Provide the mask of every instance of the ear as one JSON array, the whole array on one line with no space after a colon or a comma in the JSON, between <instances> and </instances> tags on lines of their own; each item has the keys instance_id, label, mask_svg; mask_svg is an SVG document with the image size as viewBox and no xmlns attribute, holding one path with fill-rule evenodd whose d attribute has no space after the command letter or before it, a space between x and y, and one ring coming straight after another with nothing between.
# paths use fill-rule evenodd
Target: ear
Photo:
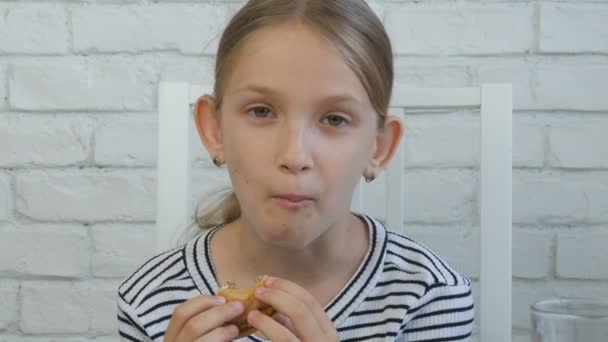
<instances>
[{"instance_id":1,"label":"ear","mask_svg":"<svg viewBox=\"0 0 608 342\"><path fill-rule=\"evenodd\" d=\"M197 101L193 109L196 128L203 144L208 152L211 158L218 157L222 162L224 158L223 154L221 134L220 115L215 99L211 96L207 95L202 95Z\"/></svg>"},{"instance_id":2,"label":"ear","mask_svg":"<svg viewBox=\"0 0 608 342\"><path fill-rule=\"evenodd\" d=\"M396 116L388 116L385 120L383 130L378 133L375 139L375 150L373 153L368 170L376 175L380 173L380 171L386 167L396 152L404 132L404 125L402 119Z\"/></svg>"}]
</instances>

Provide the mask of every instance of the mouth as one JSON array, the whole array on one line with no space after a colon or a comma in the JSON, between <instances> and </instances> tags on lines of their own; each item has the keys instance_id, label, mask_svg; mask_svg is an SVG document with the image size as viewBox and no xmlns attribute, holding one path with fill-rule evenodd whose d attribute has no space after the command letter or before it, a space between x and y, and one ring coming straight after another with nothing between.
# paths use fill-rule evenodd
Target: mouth
<instances>
[{"instance_id":1,"label":"mouth","mask_svg":"<svg viewBox=\"0 0 608 342\"><path fill-rule=\"evenodd\" d=\"M273 200L283 207L290 209L297 209L305 207L311 205L314 200L314 198L310 196L306 195L296 194L281 194L279 195L273 196Z\"/></svg>"}]
</instances>

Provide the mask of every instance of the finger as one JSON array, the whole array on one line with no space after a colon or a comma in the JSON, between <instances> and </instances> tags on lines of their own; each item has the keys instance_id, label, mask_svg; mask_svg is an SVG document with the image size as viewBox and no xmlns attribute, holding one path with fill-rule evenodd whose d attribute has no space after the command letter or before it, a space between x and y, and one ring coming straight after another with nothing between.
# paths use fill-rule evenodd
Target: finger
<instances>
[{"instance_id":1,"label":"finger","mask_svg":"<svg viewBox=\"0 0 608 342\"><path fill-rule=\"evenodd\" d=\"M280 313L288 317L293 323L293 327L297 336L303 338L305 337L311 340L319 340L311 336L322 332L319 324L307 305L290 294L279 289L271 288L258 288L255 292L256 297L261 301L273 307Z\"/></svg>"},{"instance_id":2,"label":"finger","mask_svg":"<svg viewBox=\"0 0 608 342\"><path fill-rule=\"evenodd\" d=\"M203 296L198 296L178 305L175 309L173 313L164 337L164 341L174 341L179 332L182 330L187 321L196 315L209 309L215 306L221 305L225 303L225 299L221 297L202 295Z\"/></svg>"},{"instance_id":3,"label":"finger","mask_svg":"<svg viewBox=\"0 0 608 342\"><path fill-rule=\"evenodd\" d=\"M250 325L263 333L266 337L268 339L272 341L283 341L281 342L299 341L292 331L287 328L276 321L272 318L262 313L257 310L253 310L247 315L247 320Z\"/></svg>"},{"instance_id":4,"label":"finger","mask_svg":"<svg viewBox=\"0 0 608 342\"><path fill-rule=\"evenodd\" d=\"M267 287L279 289L294 296L300 301L306 304L310 311L313 315L326 336L331 335L335 333L335 328L333 323L319 303L307 290L295 283L285 279L273 277L271 277L264 283Z\"/></svg>"},{"instance_id":5,"label":"finger","mask_svg":"<svg viewBox=\"0 0 608 342\"><path fill-rule=\"evenodd\" d=\"M195 340L194 342L227 342L232 341L238 337L239 331L238 327L235 325L224 326L218 327L214 329L207 334Z\"/></svg>"},{"instance_id":6,"label":"finger","mask_svg":"<svg viewBox=\"0 0 608 342\"><path fill-rule=\"evenodd\" d=\"M239 315L244 311L244 307L242 303L238 301L234 301L210 309L191 318L184 326L176 337L176 341L192 341L208 333L214 329L225 324Z\"/></svg>"},{"instance_id":7,"label":"finger","mask_svg":"<svg viewBox=\"0 0 608 342\"><path fill-rule=\"evenodd\" d=\"M280 313L275 313L277 314L273 315L273 319L280 323L280 324L284 326L291 331L295 333L295 329L292 322L291 321L288 317Z\"/></svg>"}]
</instances>

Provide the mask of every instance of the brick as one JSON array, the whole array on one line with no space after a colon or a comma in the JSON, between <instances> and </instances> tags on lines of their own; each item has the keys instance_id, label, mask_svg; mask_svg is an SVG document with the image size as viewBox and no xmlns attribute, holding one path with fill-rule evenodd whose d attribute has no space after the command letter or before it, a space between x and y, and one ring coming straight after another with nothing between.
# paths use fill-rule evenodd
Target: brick
<instances>
[{"instance_id":1,"label":"brick","mask_svg":"<svg viewBox=\"0 0 608 342\"><path fill-rule=\"evenodd\" d=\"M117 341L116 303L117 299L116 289L119 284L119 280L110 282L106 281L101 282L95 281L78 283L64 282L40 282L28 281L23 283L22 296L21 329L26 334L81 334L94 335L95 337L78 336L66 337L59 337L47 336L43 339L35 336L23 336L19 339L9 341L23 341L33 342L52 341L56 342L63 341L75 342L80 341ZM103 334L109 336L98 336Z\"/></svg>"},{"instance_id":2,"label":"brick","mask_svg":"<svg viewBox=\"0 0 608 342\"><path fill-rule=\"evenodd\" d=\"M608 110L608 98L605 91L608 87L608 66L604 64L592 63L576 64L564 62L558 64L553 62L540 64L537 70L537 82L535 83L536 101L535 107L543 109L595 110Z\"/></svg>"},{"instance_id":3,"label":"brick","mask_svg":"<svg viewBox=\"0 0 608 342\"><path fill-rule=\"evenodd\" d=\"M608 172L563 173L551 171L547 172L523 171L515 170L513 176L513 223L532 223L563 224L584 223L588 224L599 223L608 221Z\"/></svg>"},{"instance_id":4,"label":"brick","mask_svg":"<svg viewBox=\"0 0 608 342\"><path fill-rule=\"evenodd\" d=\"M479 117L455 115L412 116L408 118L406 113L405 123L406 127L403 139L404 163L409 167L464 167L479 165L480 131Z\"/></svg>"},{"instance_id":5,"label":"brick","mask_svg":"<svg viewBox=\"0 0 608 342\"><path fill-rule=\"evenodd\" d=\"M211 94L214 83L214 75L215 59L212 57L203 56L199 57L183 56L167 55L161 55L161 64L159 68L161 81L186 82L208 86L210 90L208 94Z\"/></svg>"},{"instance_id":6,"label":"brick","mask_svg":"<svg viewBox=\"0 0 608 342\"><path fill-rule=\"evenodd\" d=\"M513 260L513 275L516 277L532 279L540 279L548 277L552 271L552 234L545 232L532 231L519 229L514 229L512 233L513 242L512 240L513 248L512 252Z\"/></svg>"},{"instance_id":7,"label":"brick","mask_svg":"<svg viewBox=\"0 0 608 342\"><path fill-rule=\"evenodd\" d=\"M66 24L67 20L67 14L63 6L51 4L20 4L16 5L0 5L0 33L0 54L16 53L31 54L49 54L66 53L68 49L69 34Z\"/></svg>"},{"instance_id":8,"label":"brick","mask_svg":"<svg viewBox=\"0 0 608 342\"><path fill-rule=\"evenodd\" d=\"M393 49L395 54L432 55L522 53L530 50L532 46L534 33L533 24L534 7L530 4L520 4L485 6L448 6L444 7L397 4L391 7L387 7L385 26L393 44Z\"/></svg>"},{"instance_id":9,"label":"brick","mask_svg":"<svg viewBox=\"0 0 608 342\"><path fill-rule=\"evenodd\" d=\"M18 296L19 290L17 282L12 280L7 280L3 279L0 283L0 307L4 308L0 312L0 331L5 330L11 325L17 322L18 312Z\"/></svg>"},{"instance_id":10,"label":"brick","mask_svg":"<svg viewBox=\"0 0 608 342\"><path fill-rule=\"evenodd\" d=\"M96 335L103 334L111 335L116 334L117 328L116 308L118 299L117 290L120 280L110 282L102 282L104 283L93 282L82 284L83 290L87 294L83 301L86 305L85 309L89 318L89 331Z\"/></svg>"},{"instance_id":11,"label":"brick","mask_svg":"<svg viewBox=\"0 0 608 342\"><path fill-rule=\"evenodd\" d=\"M396 56L394 60L394 77L395 83L406 84L409 86L430 87L461 87L470 85L470 78L466 66L450 65L437 65L436 61L433 65L421 64L418 60L412 61L411 60Z\"/></svg>"},{"instance_id":12,"label":"brick","mask_svg":"<svg viewBox=\"0 0 608 342\"><path fill-rule=\"evenodd\" d=\"M112 277L123 278L134 272L140 265L153 256L156 250L156 232L154 226L136 226L112 224L114 225L95 225L91 230L93 243L92 260L92 274L97 277ZM132 248L132 246L139 246L139 248Z\"/></svg>"},{"instance_id":13,"label":"brick","mask_svg":"<svg viewBox=\"0 0 608 342\"><path fill-rule=\"evenodd\" d=\"M126 116L108 116L104 117L96 128L94 135L95 146L94 159L96 164L101 165L138 166L151 166L156 165L158 136L157 131L157 114L135 114Z\"/></svg>"},{"instance_id":14,"label":"brick","mask_svg":"<svg viewBox=\"0 0 608 342\"><path fill-rule=\"evenodd\" d=\"M545 152L545 125L537 118L517 115L513 117L513 167L542 167L544 163Z\"/></svg>"},{"instance_id":15,"label":"brick","mask_svg":"<svg viewBox=\"0 0 608 342\"><path fill-rule=\"evenodd\" d=\"M550 148L549 161L550 165L555 167L576 168L608 168L608 153L606 149L608 145L608 137L606 133L608 130L608 119L581 118L576 120L560 121L549 126L549 140Z\"/></svg>"},{"instance_id":16,"label":"brick","mask_svg":"<svg viewBox=\"0 0 608 342\"><path fill-rule=\"evenodd\" d=\"M74 8L72 12L72 26L74 38L74 49L79 52L133 52L155 50L176 50L185 54L212 54L216 52L221 32L228 22L229 16L228 8L220 3L208 4L174 4L124 5L83 6Z\"/></svg>"},{"instance_id":17,"label":"brick","mask_svg":"<svg viewBox=\"0 0 608 342\"><path fill-rule=\"evenodd\" d=\"M553 291L552 286L554 286L552 281L533 281L513 280L512 285L512 324L514 328L523 329L530 329L531 325L531 307L535 302L552 297L554 292Z\"/></svg>"},{"instance_id":18,"label":"brick","mask_svg":"<svg viewBox=\"0 0 608 342\"><path fill-rule=\"evenodd\" d=\"M70 221L74 220L86 222L108 220L132 221L153 220L155 216L156 190L155 173L149 170L67 170L65 171L35 171L18 174L16 178L17 204L17 211L23 215L35 219L54 221Z\"/></svg>"},{"instance_id":19,"label":"brick","mask_svg":"<svg viewBox=\"0 0 608 342\"><path fill-rule=\"evenodd\" d=\"M458 272L471 278L478 279L480 271L479 256L479 228L474 228L475 232L472 232L473 228L465 231L451 229L443 227L437 228L425 226L426 227L413 227L407 226L405 235L426 246L451 266Z\"/></svg>"},{"instance_id":20,"label":"brick","mask_svg":"<svg viewBox=\"0 0 608 342\"><path fill-rule=\"evenodd\" d=\"M584 230L580 230L570 233L562 233L558 234L556 256L556 272L558 277L563 278L592 279L597 279L608 280L608 268L604 267L608 262L608 255L606 252L606 246L608 243L608 233L604 232L588 232Z\"/></svg>"},{"instance_id":21,"label":"brick","mask_svg":"<svg viewBox=\"0 0 608 342\"><path fill-rule=\"evenodd\" d=\"M85 162L88 158L91 150L90 139L92 130L91 120L84 118L54 115L50 116L10 114L0 116L0 155L4 156L0 160L0 166L8 167L26 165L65 166Z\"/></svg>"},{"instance_id":22,"label":"brick","mask_svg":"<svg viewBox=\"0 0 608 342\"><path fill-rule=\"evenodd\" d=\"M22 284L21 312L20 329L23 333L30 334L69 333L84 333L88 331L89 327L89 319L87 313L86 293L73 283L65 282L31 282L29 281Z\"/></svg>"},{"instance_id":23,"label":"brick","mask_svg":"<svg viewBox=\"0 0 608 342\"><path fill-rule=\"evenodd\" d=\"M516 110L535 108L534 103L533 90L531 86L535 68L533 63L526 61L501 60L493 63L485 62L476 63L473 67L475 71L475 84L480 85L484 83L508 83L512 85L513 96L513 108Z\"/></svg>"},{"instance_id":24,"label":"brick","mask_svg":"<svg viewBox=\"0 0 608 342\"><path fill-rule=\"evenodd\" d=\"M156 109L157 81L157 71L153 61L144 57L140 58L113 56L105 57L69 57L58 59L38 59L34 61L26 61L16 62L13 66L12 77L9 77L10 103L13 109L40 111L45 110L137 110L142 111Z\"/></svg>"},{"instance_id":25,"label":"brick","mask_svg":"<svg viewBox=\"0 0 608 342\"><path fill-rule=\"evenodd\" d=\"M541 3L540 12L539 41L539 51L544 52L561 52L570 53L593 52L608 52L608 25L606 25L606 19L608 16L608 4L589 4Z\"/></svg>"},{"instance_id":26,"label":"brick","mask_svg":"<svg viewBox=\"0 0 608 342\"><path fill-rule=\"evenodd\" d=\"M13 215L13 192L11 186L11 179L9 175L3 174L0 173L0 221L9 220Z\"/></svg>"},{"instance_id":27,"label":"brick","mask_svg":"<svg viewBox=\"0 0 608 342\"><path fill-rule=\"evenodd\" d=\"M7 84L7 67L4 65L0 64L0 111L4 110L7 106L8 102L8 96L6 84Z\"/></svg>"},{"instance_id":28,"label":"brick","mask_svg":"<svg viewBox=\"0 0 608 342\"><path fill-rule=\"evenodd\" d=\"M81 277L88 273L88 239L82 227L70 226L52 227L35 225L24 227L18 230L0 230L0 275L5 274L10 275L14 274L21 275L69 277Z\"/></svg>"},{"instance_id":29,"label":"brick","mask_svg":"<svg viewBox=\"0 0 608 342\"><path fill-rule=\"evenodd\" d=\"M406 171L404 179L404 217L406 222L413 223L423 222L436 224L447 223L455 223L470 220L473 214L473 205L476 195L476 178L471 171L459 170L425 170L423 171Z\"/></svg>"},{"instance_id":30,"label":"brick","mask_svg":"<svg viewBox=\"0 0 608 342\"><path fill-rule=\"evenodd\" d=\"M608 282L602 281L574 280L567 280L559 279L554 281L553 288L554 296L574 298L572 297L598 298L608 298Z\"/></svg>"}]
</instances>

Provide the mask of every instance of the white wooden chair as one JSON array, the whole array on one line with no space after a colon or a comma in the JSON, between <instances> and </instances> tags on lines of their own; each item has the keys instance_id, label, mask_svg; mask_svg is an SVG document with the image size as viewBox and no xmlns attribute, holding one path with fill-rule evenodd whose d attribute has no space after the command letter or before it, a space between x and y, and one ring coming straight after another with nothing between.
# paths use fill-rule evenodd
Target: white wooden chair
<instances>
[{"instance_id":1,"label":"white wooden chair","mask_svg":"<svg viewBox=\"0 0 608 342\"><path fill-rule=\"evenodd\" d=\"M512 222L512 90L510 84L484 84L479 87L463 88L406 88L395 86L390 111L392 115L403 115L405 110L434 108L478 108L481 114L480 202L480 303L476 303L476 313L480 328L479 342L511 342ZM177 227L186 227L192 215L188 212L190 207L189 180L190 157L189 146L189 135L192 118L191 106L203 94L212 94L211 87L177 82L160 82L158 95L159 117L158 123L157 214L158 250L162 251L172 247L169 240ZM404 169L402 152L397 154L385 172L391 184L387 188L387 227L402 227L403 222L404 192L403 185ZM362 211L362 193L366 188L359 185L354 193L352 210Z\"/></svg>"}]
</instances>

